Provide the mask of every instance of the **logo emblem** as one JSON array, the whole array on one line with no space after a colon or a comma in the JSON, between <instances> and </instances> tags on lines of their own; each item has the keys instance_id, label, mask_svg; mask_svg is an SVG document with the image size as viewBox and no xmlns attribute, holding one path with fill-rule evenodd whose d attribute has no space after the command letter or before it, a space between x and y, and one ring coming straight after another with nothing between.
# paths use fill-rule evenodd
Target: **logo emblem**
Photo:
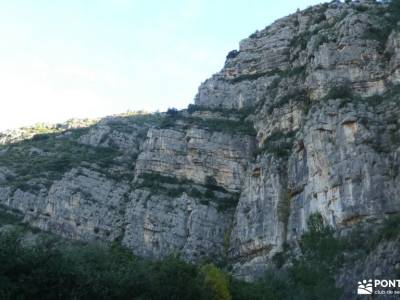
<instances>
[{"instance_id":1,"label":"logo emblem","mask_svg":"<svg viewBox=\"0 0 400 300\"><path fill-rule=\"evenodd\" d=\"M358 285L357 294L362 295L369 295L373 293L373 288L372 279L369 279L368 281L364 279L361 283L361 281L358 282Z\"/></svg>"}]
</instances>

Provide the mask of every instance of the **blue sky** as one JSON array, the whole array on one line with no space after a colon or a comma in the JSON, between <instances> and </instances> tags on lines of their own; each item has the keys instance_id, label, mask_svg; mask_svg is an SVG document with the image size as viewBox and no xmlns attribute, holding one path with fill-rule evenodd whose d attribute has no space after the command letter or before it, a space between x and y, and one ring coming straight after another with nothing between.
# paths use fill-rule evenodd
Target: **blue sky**
<instances>
[{"instance_id":1,"label":"blue sky","mask_svg":"<svg viewBox=\"0 0 400 300\"><path fill-rule=\"evenodd\" d=\"M278 18L320 2L311 0L282 0L278 1L258 0L237 1L199 0L140 1L134 0L0 0L0 97L1 101L0 120L0 130L42 122L60 122L71 118L98 117L133 110L162 111L170 107L184 108L192 102L200 83L222 68L226 55L230 50L238 48L239 41L258 29L263 28Z\"/></svg>"}]
</instances>

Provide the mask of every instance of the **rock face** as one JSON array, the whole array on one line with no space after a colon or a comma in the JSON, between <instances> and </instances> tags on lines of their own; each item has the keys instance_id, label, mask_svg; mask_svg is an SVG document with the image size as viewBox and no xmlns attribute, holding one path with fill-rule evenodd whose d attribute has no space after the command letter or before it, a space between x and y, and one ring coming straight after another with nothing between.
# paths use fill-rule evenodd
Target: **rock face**
<instances>
[{"instance_id":1,"label":"rock face","mask_svg":"<svg viewBox=\"0 0 400 300\"><path fill-rule=\"evenodd\" d=\"M229 52L224 68L201 85L194 104L184 111L171 110L163 114L114 116L103 119L89 126L62 127L39 134L21 132L0 135L0 204L25 212L25 220L35 226L75 239L120 241L138 255L159 258L176 253L188 260L196 262L208 258L231 265L236 276L251 280L264 272L271 262L271 257L287 244L294 246L306 228L308 217L317 212L340 234L344 234L360 223L374 226L390 215L400 212L400 157L399 88L400 36L385 4L367 0L344 4L338 1L312 7L283 18L240 42L240 49ZM381 246L377 251L387 252L398 245L396 241ZM387 259L395 265L400 263L393 255Z\"/></svg>"}]
</instances>

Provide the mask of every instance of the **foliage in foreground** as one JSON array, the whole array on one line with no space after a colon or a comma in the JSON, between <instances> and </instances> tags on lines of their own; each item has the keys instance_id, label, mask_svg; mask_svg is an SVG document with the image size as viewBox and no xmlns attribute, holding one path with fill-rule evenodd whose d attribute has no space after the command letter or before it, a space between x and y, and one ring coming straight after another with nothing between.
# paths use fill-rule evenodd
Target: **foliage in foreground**
<instances>
[{"instance_id":1,"label":"foliage in foreground","mask_svg":"<svg viewBox=\"0 0 400 300\"><path fill-rule=\"evenodd\" d=\"M358 248L355 237L351 236L351 241L335 238L333 229L323 225L321 215L314 215L308 221L308 232L303 235L300 241L301 254L284 267L265 274L264 278L252 283L237 280L232 278L223 271L211 264L197 266L184 262L178 258L172 257L159 261L153 262L135 257L128 250L116 245L110 246L66 242L45 234L31 236L23 228L7 230L0 228L0 299L147 299L162 300L175 299L226 300L335 299L339 299L342 291L336 287L334 278L345 261L343 253L354 252L352 247ZM371 249L381 241L397 238L400 225L400 217L388 219L385 226L371 238Z\"/></svg>"},{"instance_id":2,"label":"foliage in foreground","mask_svg":"<svg viewBox=\"0 0 400 300\"><path fill-rule=\"evenodd\" d=\"M69 245L54 238L44 235L37 237L35 241L30 241L22 229L14 229L0 232L0 299L204 299L227 300L231 299L228 287L229 281L227 275L212 265L205 265L201 269L173 257L157 262L152 262L134 257L129 251L119 246L108 247L100 245L93 245L77 244Z\"/></svg>"},{"instance_id":3,"label":"foliage in foreground","mask_svg":"<svg viewBox=\"0 0 400 300\"><path fill-rule=\"evenodd\" d=\"M289 290L301 291L306 296L315 295L322 290L327 290L327 294L332 292L331 284L327 277L330 273L324 274L329 268L329 264L321 264L326 255L330 259L332 254L322 252L316 255L308 244L313 244L320 239L321 247L331 247L332 240L323 233L315 232L304 238L304 257L286 271L275 274L268 274L262 279L254 283L248 283L233 279L212 264L197 266L186 263L174 257L157 262L152 262L134 257L129 251L119 246L110 247L75 243L68 244L48 235L39 235L33 243L21 229L0 232L0 299L204 299L217 300L300 299ZM319 271L320 279L316 283L314 275L318 266L325 266Z\"/></svg>"}]
</instances>

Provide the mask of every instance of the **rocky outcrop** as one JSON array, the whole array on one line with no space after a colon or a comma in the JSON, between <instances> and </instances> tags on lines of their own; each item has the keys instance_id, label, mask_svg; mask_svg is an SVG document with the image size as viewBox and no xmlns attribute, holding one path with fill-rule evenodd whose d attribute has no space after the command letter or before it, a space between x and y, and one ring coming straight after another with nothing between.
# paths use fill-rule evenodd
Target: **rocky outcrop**
<instances>
[{"instance_id":1,"label":"rocky outcrop","mask_svg":"<svg viewBox=\"0 0 400 300\"><path fill-rule=\"evenodd\" d=\"M272 255L281 250L286 237L286 232L287 214L289 214L287 185L285 173L285 164L273 157L260 157L255 163L251 164L249 176L244 184L241 196L236 210L230 242L229 256L234 266L234 271L237 276L248 279L253 278L264 273L268 264L268 260Z\"/></svg>"},{"instance_id":2,"label":"rocky outcrop","mask_svg":"<svg viewBox=\"0 0 400 300\"><path fill-rule=\"evenodd\" d=\"M354 92L364 96L383 92L388 84L398 82L396 55L392 58L397 33L390 35L387 41L379 41L375 39L380 34L379 30L382 26L378 17L384 14L379 4L357 3L347 4L337 1L319 5L281 19L262 30L241 41L239 51L232 52L228 55L224 68L201 85L196 100L196 104L209 107L243 108L266 105L270 107L286 94L294 98L295 93L290 89L305 90L314 101L326 95L332 86L340 84L350 84Z\"/></svg>"},{"instance_id":3,"label":"rocky outcrop","mask_svg":"<svg viewBox=\"0 0 400 300\"><path fill-rule=\"evenodd\" d=\"M162 195L152 194L151 191L137 189L131 195L131 201L128 203L125 220L126 224L124 236L122 240L123 244L133 249L136 254L149 257L161 258L168 255L180 253L185 258L195 262L207 257L214 258L222 258L224 254L224 237L226 236L231 216L231 214L218 211L217 208L205 202L201 203L198 199L188 196L185 192L180 196L170 197L166 195Z\"/></svg>"},{"instance_id":4,"label":"rocky outcrop","mask_svg":"<svg viewBox=\"0 0 400 300\"><path fill-rule=\"evenodd\" d=\"M190 261L212 260L230 264L236 276L250 280L263 273L271 263L271 258L289 244L296 249L298 240L307 228L307 220L313 213L320 213L325 223L336 229L337 233L345 235L356 225L375 226L389 215L400 213L399 185L400 108L398 104L399 88L400 37L386 4L370 1L347 3L335 1L298 12L277 21L240 42L239 51L231 51L222 70L200 85L194 104L184 111L171 110L162 114L113 116L82 126L49 127L45 130L9 132L0 136L0 204L24 212L26 221L33 225L74 239L120 241L138 255L159 258L176 253ZM399 241L376 249L387 254ZM398 264L397 258L388 258L388 264Z\"/></svg>"},{"instance_id":5,"label":"rocky outcrop","mask_svg":"<svg viewBox=\"0 0 400 300\"><path fill-rule=\"evenodd\" d=\"M257 130L258 143L262 151L256 158L258 163L249 168L236 212L231 239L230 254L237 274L245 278L252 278L266 269L272 256L282 249L283 243L294 243L306 229L308 216L317 212L322 214L326 223L341 231L360 222L377 222L386 216L400 211L400 203L396 197L398 183L398 107L394 87L398 82L395 43L399 36L395 31L381 32L387 38L378 39L375 34L382 25L374 15L385 15L385 6L369 1L348 4L337 2L316 6L277 21L263 30L255 33L240 43L239 51L229 53L223 69L200 86L195 104L214 108L220 107L252 110L251 118Z\"/></svg>"},{"instance_id":6,"label":"rocky outcrop","mask_svg":"<svg viewBox=\"0 0 400 300\"><path fill-rule=\"evenodd\" d=\"M66 131L49 135L38 135L31 140L4 145L2 162L6 165L7 159L13 159L13 153L41 158L39 162L64 166L64 161L58 161L57 148L69 146L80 150L69 159L73 160L64 170L56 170L52 180L43 179L43 187L34 184L36 178L30 178L22 185L15 179L25 171L24 166L31 159L25 156L22 162L16 161L11 167L12 171L5 167L1 169L2 186L0 192L2 205L25 212L25 221L38 228L54 232L68 238L86 240L117 240L132 249L135 254L156 258L160 258L179 252L185 259L195 261L207 258L222 260L226 256L232 219L238 199L247 165L253 154L255 137L251 135L236 135L219 130L211 130L203 125L199 113L195 118L186 113L184 118L171 127L157 123L169 117L152 115L107 118L80 132ZM225 121L212 119L218 125L226 125ZM241 125L236 121L227 121L229 125ZM47 154L44 150L49 143L52 147ZM49 177L45 169L39 176Z\"/></svg>"}]
</instances>

